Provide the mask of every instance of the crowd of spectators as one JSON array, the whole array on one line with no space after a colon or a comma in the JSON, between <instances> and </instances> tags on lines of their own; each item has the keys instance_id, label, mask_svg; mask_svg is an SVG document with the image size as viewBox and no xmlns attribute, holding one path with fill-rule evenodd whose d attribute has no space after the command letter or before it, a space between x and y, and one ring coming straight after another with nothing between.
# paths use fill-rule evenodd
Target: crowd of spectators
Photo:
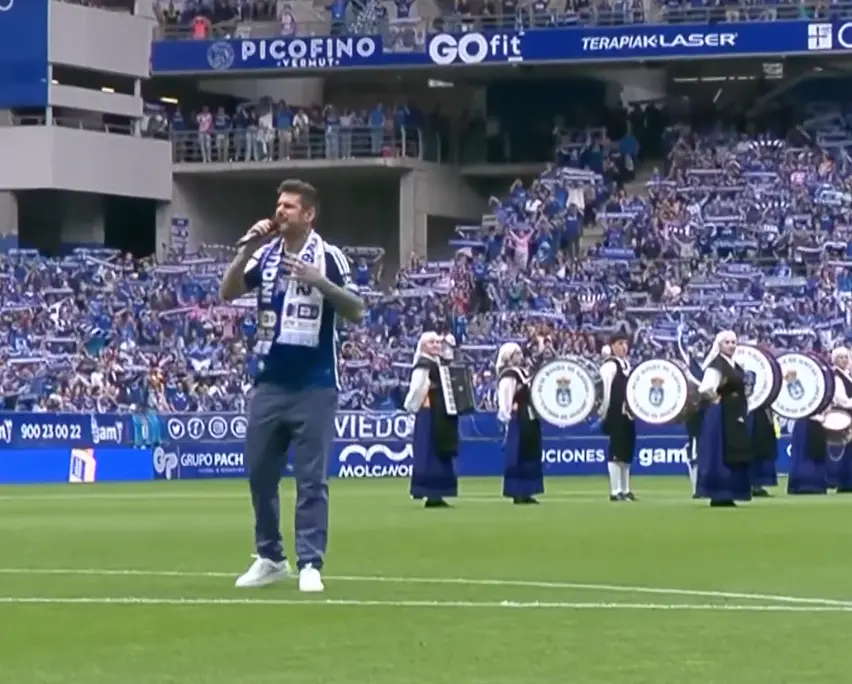
<instances>
[{"instance_id":1,"label":"crowd of spectators","mask_svg":"<svg viewBox=\"0 0 852 684\"><path fill-rule=\"evenodd\" d=\"M143 129L147 135L171 138L175 163L193 163L273 161L296 159L335 159L408 156L417 157L421 154L422 142L420 132L423 122L420 113L403 105L389 107L378 102L370 111L336 107L332 104L310 107L291 107L286 103L262 99L258 102L238 104L235 108L202 106L195 111L161 105L147 105Z\"/></svg>"},{"instance_id":2,"label":"crowd of spectators","mask_svg":"<svg viewBox=\"0 0 852 684\"><path fill-rule=\"evenodd\" d=\"M516 180L505 197L491 199L491 211L478 225L458 227L451 260L433 261L415 254L394 274L382 274L382 250L367 246L348 246L354 277L370 307L364 324L343 329L341 351L342 407L354 409L396 408L417 338L427 328L455 335L459 356L474 367L479 406L494 408L493 364L497 346L508 339L523 343L533 364L569 353L598 359L603 342L617 329L630 334L634 360L675 354L679 335L700 350L723 327L777 351L788 348L826 350L852 334L852 163L846 151L852 144L846 119L838 112L814 104L794 141L770 136L742 136L719 125L700 134L685 126L670 127L665 136L668 155L640 191L626 192L623 175L610 169L635 153L636 140L610 144L602 131L588 132L585 144L563 131L561 152L555 163L530 185ZM40 410L121 411L147 406L158 411L241 410L256 362L251 353L256 326L251 299L227 306L216 300L217 284L230 254L210 247L188 255L177 241L167 261L135 260L110 250L78 250L62 259L46 259L28 250L12 250L0 259L3 349L0 385L9 405Z\"/></svg>"},{"instance_id":3,"label":"crowd of spectators","mask_svg":"<svg viewBox=\"0 0 852 684\"><path fill-rule=\"evenodd\" d=\"M214 37L267 35L270 23L277 25L273 32L285 35L352 34L386 35L394 32L394 26L418 28L420 35L407 36L400 49L411 49L423 42L422 33L426 31L466 32L475 30L492 29L505 31L581 25L626 25L640 23L688 23L793 20L838 20L852 17L852 4L841 2L824 3L818 0L796 0L753 2L658 0L436 0L423 12L416 0L330 0L325 9L325 15L299 25L291 2L280 0L155 0L155 9L168 37L206 39Z\"/></svg>"}]
</instances>

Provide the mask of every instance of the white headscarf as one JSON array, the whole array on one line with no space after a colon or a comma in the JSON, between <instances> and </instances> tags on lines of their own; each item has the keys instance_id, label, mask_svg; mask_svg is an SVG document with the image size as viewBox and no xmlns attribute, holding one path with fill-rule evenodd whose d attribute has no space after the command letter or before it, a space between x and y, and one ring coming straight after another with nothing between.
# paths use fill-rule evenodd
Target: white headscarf
<instances>
[{"instance_id":1,"label":"white headscarf","mask_svg":"<svg viewBox=\"0 0 852 684\"><path fill-rule=\"evenodd\" d=\"M832 364L836 364L837 358L842 355L849 355L849 349L843 347L839 347L832 350L831 355L831 360Z\"/></svg>"},{"instance_id":2,"label":"white headscarf","mask_svg":"<svg viewBox=\"0 0 852 684\"><path fill-rule=\"evenodd\" d=\"M499 375L509 362L512 356L516 353L521 352L521 349L519 345L515 343L505 343L499 348L496 364L496 373Z\"/></svg>"},{"instance_id":3,"label":"white headscarf","mask_svg":"<svg viewBox=\"0 0 852 684\"><path fill-rule=\"evenodd\" d=\"M709 366L721 352L721 343L731 338L735 341L737 340L737 336L735 332L731 330L726 330L718 333L709 352L701 366L702 370L706 370Z\"/></svg>"},{"instance_id":4,"label":"white headscarf","mask_svg":"<svg viewBox=\"0 0 852 684\"><path fill-rule=\"evenodd\" d=\"M432 360L436 360L434 356L427 355L423 352L423 348L426 343L442 341L442 337L437 333L433 331L425 332L420 336L414 355L413 364L416 364L419 359L424 357Z\"/></svg>"}]
</instances>

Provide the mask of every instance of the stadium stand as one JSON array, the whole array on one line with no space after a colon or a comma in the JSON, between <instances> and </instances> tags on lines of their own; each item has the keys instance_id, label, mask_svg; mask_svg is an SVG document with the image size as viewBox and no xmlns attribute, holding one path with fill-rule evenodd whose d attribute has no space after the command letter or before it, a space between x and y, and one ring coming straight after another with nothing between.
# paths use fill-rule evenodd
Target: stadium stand
<instances>
[{"instance_id":1,"label":"stadium stand","mask_svg":"<svg viewBox=\"0 0 852 684\"><path fill-rule=\"evenodd\" d=\"M605 337L618 328L633 335L635 358L676 354L677 327L687 321L697 332L727 327L774 348L826 349L849 332L852 267L850 244L848 158L770 138L745 138L723 130L702 137L685 128L673 128L666 170L654 173L643 191L628 195L621 183L593 170L602 166L589 145L570 143L561 146L559 160L528 187L518 180L479 225L458 227L454 260L430 262L416 255L399 270L389 291L380 289L382 249L359 246L348 247L356 280L372 306L363 326L345 330L341 349L342 405L347 408L391 409L399 403L399 381L406 376L413 343L425 328L454 333L463 354L475 367L480 407L494 408L492 365L497 344L511 339L522 342L536 360L571 353L595 358ZM128 259L114 251L80 249L60 260L46 260L33 251L12 249L4 259L6 338L4 391L19 407L69 411L128 410L145 405L160 411L206 411L239 409L252 372L253 312L251 306L221 306L214 293L228 250L208 245L200 254L187 254L176 248L165 263ZM814 106L822 124L813 134L826 143L851 140L826 108ZM582 250L583 233L600 237Z\"/></svg>"},{"instance_id":2,"label":"stadium stand","mask_svg":"<svg viewBox=\"0 0 852 684\"><path fill-rule=\"evenodd\" d=\"M619 126L573 127L556 118L552 129L553 163L532 182L515 181L504 196L490 198L490 212L477 224L457 227L451 259L431 261L416 253L394 273L386 271L383 248L352 242L348 249L357 282L371 306L364 325L343 330L340 364L343 408L389 409L400 405L399 386L407 375L413 344L422 331L433 328L456 336L461 352L475 368L479 407L494 409L493 357L498 344L512 339L524 344L534 362L568 353L597 357L604 339L619 328L632 335L635 360L676 353L677 331L687 324L697 339L723 326L773 348L826 349L849 335L852 286L850 128L844 108L809 97L792 135L743 136L737 128L710 118L663 127L669 115L651 105L615 113ZM178 412L241 410L254 367L252 348L256 326L250 301L225 307L216 298L216 287L230 250L211 244L192 254L175 242L166 259L134 259L111 249L78 248L63 257L48 259L35 250L9 248L2 260L4 338L2 386L7 406L21 409L104 412L149 409ZM423 156L427 118L404 106L363 110L330 105L296 109L264 97L229 110L204 106L195 111L149 103L143 128L147 135L171 139L174 162L191 165L269 161ZM640 3L593 7L574 2L559 12L544 4L503 4L502 11L475 18L468 3L399 3L391 7L369 1L317 7L310 3L246 2L235 5L161 2L156 6L165 37L181 38L310 31L331 20L333 30L371 32L384 17L472 29L484 21L523 26L699 20L787 19L822 11L804 3L772 9ZM658 169L639 168L645 156L658 159ZM611 141L606 133L618 128L623 132ZM20 125L44 123L18 117Z\"/></svg>"},{"instance_id":3,"label":"stadium stand","mask_svg":"<svg viewBox=\"0 0 852 684\"><path fill-rule=\"evenodd\" d=\"M753 21L844 20L852 16L852 8L843 2L827 5L817 2L758 3L740 2L663 2L648 0L626 0L618 2L589 2L585 0L550 2L544 0L473 3L467 0L334 0L328 4L302 1L285 2L264 0L240 3L235 7L224 3L200 4L186 0L158 0L156 8L162 27L162 37L170 39L329 35L340 33L394 36L401 51L422 47L427 31L467 32L493 29L512 30L558 28L574 26L625 26L644 23L696 24Z\"/></svg>"}]
</instances>

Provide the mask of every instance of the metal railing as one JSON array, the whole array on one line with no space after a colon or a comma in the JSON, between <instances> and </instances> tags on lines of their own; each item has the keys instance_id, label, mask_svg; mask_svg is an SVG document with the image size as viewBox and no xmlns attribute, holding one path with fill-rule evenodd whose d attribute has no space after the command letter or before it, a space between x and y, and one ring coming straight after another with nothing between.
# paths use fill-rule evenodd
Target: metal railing
<instances>
[{"instance_id":1,"label":"metal railing","mask_svg":"<svg viewBox=\"0 0 852 684\"><path fill-rule=\"evenodd\" d=\"M134 127L130 124L121 124L90 121L83 120L71 117L52 117L50 125L66 128L70 128L98 132L105 132L113 134L130 135L134 135ZM15 115L12 119L14 125L19 126L44 126L48 125L46 116L42 115L19 116Z\"/></svg>"},{"instance_id":2,"label":"metal railing","mask_svg":"<svg viewBox=\"0 0 852 684\"><path fill-rule=\"evenodd\" d=\"M323 131L316 129L299 133L292 130L273 130L259 129L216 131L205 133L194 131L171 131L169 135L173 148L173 162L178 163L238 163L322 160L332 162L357 159L400 158L423 159L423 139L420 129L406 128L391 131L366 127L355 127Z\"/></svg>"},{"instance_id":3,"label":"metal railing","mask_svg":"<svg viewBox=\"0 0 852 684\"><path fill-rule=\"evenodd\" d=\"M134 10L134 0L55 0L53 1L69 4L124 13L132 14Z\"/></svg>"},{"instance_id":4,"label":"metal railing","mask_svg":"<svg viewBox=\"0 0 852 684\"><path fill-rule=\"evenodd\" d=\"M598 8L581 9L575 12L542 11L527 7L519 9L516 14L479 16L448 15L431 18L393 19L367 23L355 21L333 23L330 18L320 20L298 22L290 25L291 34L282 30L282 22L278 20L235 19L212 24L206 39L297 37L358 34L383 36L404 30L413 33L413 40L404 41L404 50L423 48L425 33L492 30L508 32L533 29L601 27L640 24L715 23L760 21L814 21L852 18L852 0L843 0L829 5L813 0L790 4L778 4L769 0L757 0L753 3L736 3L705 7L661 7L617 10ZM165 40L194 40L191 26L162 23L155 38Z\"/></svg>"}]
</instances>

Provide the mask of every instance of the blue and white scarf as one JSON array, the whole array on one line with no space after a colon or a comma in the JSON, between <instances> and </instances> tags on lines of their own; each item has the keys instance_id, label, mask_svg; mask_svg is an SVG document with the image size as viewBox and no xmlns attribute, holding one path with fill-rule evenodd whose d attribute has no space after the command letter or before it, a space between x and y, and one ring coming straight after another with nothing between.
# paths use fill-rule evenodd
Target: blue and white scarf
<instances>
[{"instance_id":1,"label":"blue and white scarf","mask_svg":"<svg viewBox=\"0 0 852 684\"><path fill-rule=\"evenodd\" d=\"M268 247L261 259L261 283L258 299L258 334L255 352L261 356L267 355L274 344L315 347L319 345L324 299L318 290L289 276L282 263L285 251L283 238L277 238ZM298 255L291 255L325 273L325 252L323 240L314 230L309 236Z\"/></svg>"}]
</instances>

